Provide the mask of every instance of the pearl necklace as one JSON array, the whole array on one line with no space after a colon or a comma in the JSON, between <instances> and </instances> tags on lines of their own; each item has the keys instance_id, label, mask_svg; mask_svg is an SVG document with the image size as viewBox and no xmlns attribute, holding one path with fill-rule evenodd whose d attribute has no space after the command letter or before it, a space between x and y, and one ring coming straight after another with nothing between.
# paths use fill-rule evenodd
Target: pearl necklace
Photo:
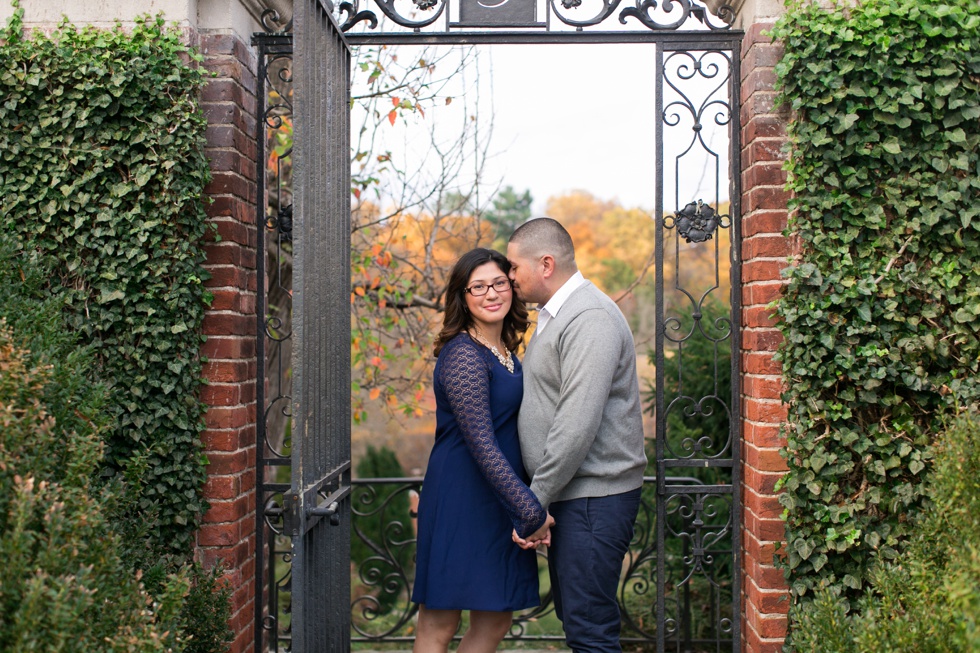
<instances>
[{"instance_id":1,"label":"pearl necklace","mask_svg":"<svg viewBox=\"0 0 980 653\"><path fill-rule=\"evenodd\" d=\"M514 363L512 355L509 349L504 348L505 354L501 354L497 347L486 340L478 330L474 334L470 334L476 340L488 348L493 355L499 360L510 373L514 373Z\"/></svg>"}]
</instances>

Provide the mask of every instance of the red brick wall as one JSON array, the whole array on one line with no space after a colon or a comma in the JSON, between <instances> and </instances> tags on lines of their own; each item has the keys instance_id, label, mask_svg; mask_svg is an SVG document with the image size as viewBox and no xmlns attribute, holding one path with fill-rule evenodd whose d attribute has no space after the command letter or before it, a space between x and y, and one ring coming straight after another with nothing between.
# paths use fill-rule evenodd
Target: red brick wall
<instances>
[{"instance_id":1,"label":"red brick wall","mask_svg":"<svg viewBox=\"0 0 980 653\"><path fill-rule=\"evenodd\" d=\"M782 338L766 305L779 296L782 285L780 274L791 252L789 240L781 233L786 226L788 193L784 189L786 177L782 169L787 113L774 110L774 67L783 51L762 33L772 25L756 24L747 29L743 43L741 69L742 189L742 262L742 299L743 521L743 652L748 653L775 653L781 649L787 626L788 594L782 571L772 565L775 544L786 536L774 486L786 468L779 451L784 442L778 431L787 416L781 400L781 367L772 357Z\"/></svg>"},{"instance_id":2,"label":"red brick wall","mask_svg":"<svg viewBox=\"0 0 980 653\"><path fill-rule=\"evenodd\" d=\"M220 561L226 567L225 582L233 589L231 627L236 637L229 653L252 651L254 646L256 409L255 402L256 355L255 348L256 300L255 163L256 61L248 45L235 35L205 33L198 36L206 67L217 74L203 92L202 103L208 121L207 150L214 179L205 191L212 200L208 212L222 239L207 246L207 266L213 277L206 283L215 299L204 321L204 331L208 338L201 351L208 359L203 372L209 382L202 397L208 405L204 443L209 463L205 495L211 504L197 538L197 558L208 566Z\"/></svg>"},{"instance_id":3,"label":"red brick wall","mask_svg":"<svg viewBox=\"0 0 980 653\"><path fill-rule=\"evenodd\" d=\"M208 340L201 352L210 359L203 370L210 383L203 395L209 406L205 446L210 463L206 494L212 504L198 537L198 558L207 564L222 561L227 569L226 580L234 591L231 625L237 636L230 653L252 651L254 638L255 494L255 244L254 208L255 186L255 60L249 48L238 37L222 34L205 34L199 37L206 67L218 74L204 93L203 106L209 121L208 148L214 179L207 192L214 201L208 210L223 240L208 247L208 266L213 276L208 285L215 298L204 325ZM742 365L743 415L743 650L747 653L777 653L786 633L788 594L782 572L771 564L775 545L785 537L774 485L785 470L780 451L779 427L787 413L780 400L780 366L772 357L781 340L767 305L779 295L782 284L780 272L792 250L783 232L787 217L783 146L788 115L774 110L774 66L782 51L761 33L770 25L758 24L747 29L742 52L742 95L741 99L743 215Z\"/></svg>"}]
</instances>

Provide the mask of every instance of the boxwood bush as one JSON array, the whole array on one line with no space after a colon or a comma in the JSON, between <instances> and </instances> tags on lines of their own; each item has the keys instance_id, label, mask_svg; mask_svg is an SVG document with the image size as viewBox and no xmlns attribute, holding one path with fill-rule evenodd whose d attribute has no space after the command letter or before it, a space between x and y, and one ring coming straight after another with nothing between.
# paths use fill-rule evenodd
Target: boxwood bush
<instances>
[{"instance_id":1,"label":"boxwood bush","mask_svg":"<svg viewBox=\"0 0 980 653\"><path fill-rule=\"evenodd\" d=\"M801 613L794 632L794 642L798 650L810 653L862 653L869 650L887 653L969 653L980 650L980 476L980 423L974 415L959 417L940 440L926 493L930 498L928 510L922 511L913 519L903 554L895 561L880 560L870 574L868 591L857 603L857 609L852 611L837 589L829 587L818 590L812 606Z\"/></svg>"},{"instance_id":2,"label":"boxwood bush","mask_svg":"<svg viewBox=\"0 0 980 653\"><path fill-rule=\"evenodd\" d=\"M178 616L189 584L185 573L168 575L152 598L138 581L138 576L121 557L119 536L112 528L104 506L111 493L93 482L104 448L101 437L111 425L106 387L89 382L95 351L65 328L60 302L42 292L46 282L32 254L21 250L4 237L0 237L0 350L0 561L0 651L183 651Z\"/></svg>"}]
</instances>

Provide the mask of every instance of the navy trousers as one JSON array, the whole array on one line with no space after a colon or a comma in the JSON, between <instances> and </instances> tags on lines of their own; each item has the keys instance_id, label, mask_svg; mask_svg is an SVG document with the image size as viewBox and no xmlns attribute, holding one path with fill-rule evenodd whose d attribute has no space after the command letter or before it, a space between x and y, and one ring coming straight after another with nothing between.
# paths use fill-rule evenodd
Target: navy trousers
<instances>
[{"instance_id":1,"label":"navy trousers","mask_svg":"<svg viewBox=\"0 0 980 653\"><path fill-rule=\"evenodd\" d=\"M549 571L557 616L562 622L568 646L575 652L620 653L620 613L616 596L624 558L633 535L642 490L636 490L616 495L584 498L552 503L548 510L557 522L552 529L552 543L548 551Z\"/></svg>"}]
</instances>

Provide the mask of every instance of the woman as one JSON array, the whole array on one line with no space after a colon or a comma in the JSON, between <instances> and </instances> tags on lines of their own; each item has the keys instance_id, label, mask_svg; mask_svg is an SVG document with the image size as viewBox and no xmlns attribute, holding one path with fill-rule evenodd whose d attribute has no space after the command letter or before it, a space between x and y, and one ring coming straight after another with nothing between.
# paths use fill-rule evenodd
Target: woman
<instances>
[{"instance_id":1,"label":"woman","mask_svg":"<svg viewBox=\"0 0 980 653\"><path fill-rule=\"evenodd\" d=\"M454 266L447 286L444 324L435 344L434 386L437 422L435 439L423 485L419 505L415 587L412 600L421 605L414 653L445 653L457 629L462 609L470 611L470 625L458 649L460 653L493 652L511 626L512 612L539 605L536 558L534 550L523 550L510 539L513 529L524 538L551 520L528 488L518 442L517 417L523 391L522 368L514 353L528 324L527 310L515 296L508 275L510 264L501 253L479 247L463 255Z\"/></svg>"}]
</instances>

